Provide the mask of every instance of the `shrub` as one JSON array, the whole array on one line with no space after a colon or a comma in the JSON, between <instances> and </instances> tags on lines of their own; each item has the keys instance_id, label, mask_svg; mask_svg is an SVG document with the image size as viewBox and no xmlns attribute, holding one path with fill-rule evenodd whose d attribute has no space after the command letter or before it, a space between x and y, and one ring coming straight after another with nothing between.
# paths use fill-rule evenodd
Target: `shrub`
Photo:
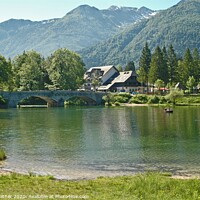
<instances>
[{"instance_id":1,"label":"shrub","mask_svg":"<svg viewBox=\"0 0 200 200\"><path fill-rule=\"evenodd\" d=\"M5 160L6 159L6 155L4 151L2 150L0 150L0 161Z\"/></svg>"},{"instance_id":2,"label":"shrub","mask_svg":"<svg viewBox=\"0 0 200 200\"><path fill-rule=\"evenodd\" d=\"M120 103L119 102L115 102L114 105L116 106L120 106Z\"/></svg>"},{"instance_id":3,"label":"shrub","mask_svg":"<svg viewBox=\"0 0 200 200\"><path fill-rule=\"evenodd\" d=\"M148 102L148 104L158 104L160 102L160 98L158 96L154 95L155 96L150 96Z\"/></svg>"},{"instance_id":4,"label":"shrub","mask_svg":"<svg viewBox=\"0 0 200 200\"><path fill-rule=\"evenodd\" d=\"M115 95L114 94L113 101L115 102L124 103L128 103L131 97L132 97L130 93L120 93Z\"/></svg>"},{"instance_id":5,"label":"shrub","mask_svg":"<svg viewBox=\"0 0 200 200\"><path fill-rule=\"evenodd\" d=\"M139 94L134 96L130 99L130 103L142 104L146 104L147 103L149 99L147 95L141 94Z\"/></svg>"},{"instance_id":6,"label":"shrub","mask_svg":"<svg viewBox=\"0 0 200 200\"><path fill-rule=\"evenodd\" d=\"M164 99L166 98L162 96L159 101L159 104L164 104L168 103L166 99Z\"/></svg>"}]
</instances>

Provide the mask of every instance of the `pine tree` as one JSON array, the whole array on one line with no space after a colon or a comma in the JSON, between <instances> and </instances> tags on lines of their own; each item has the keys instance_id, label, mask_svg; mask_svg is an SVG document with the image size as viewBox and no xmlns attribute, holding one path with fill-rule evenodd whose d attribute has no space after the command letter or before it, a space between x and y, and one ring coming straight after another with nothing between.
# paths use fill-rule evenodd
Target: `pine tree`
<instances>
[{"instance_id":1,"label":"pine tree","mask_svg":"<svg viewBox=\"0 0 200 200\"><path fill-rule=\"evenodd\" d=\"M168 79L170 84L172 85L174 83L178 82L177 77L178 79L177 75L178 76L177 72L178 66L178 60L176 54L172 45L171 44L168 50L168 58L167 62L168 68Z\"/></svg>"},{"instance_id":2,"label":"pine tree","mask_svg":"<svg viewBox=\"0 0 200 200\"><path fill-rule=\"evenodd\" d=\"M165 84L167 84L169 79L168 74L168 64L167 66L168 56L167 51L165 45L162 50L163 59L163 63L162 64L160 67L160 79L164 81Z\"/></svg>"},{"instance_id":3,"label":"pine tree","mask_svg":"<svg viewBox=\"0 0 200 200\"><path fill-rule=\"evenodd\" d=\"M184 88L186 88L186 84L190 76L193 76L194 69L193 68L193 59L191 54L190 49L187 49L185 53L182 61L179 61L178 66L179 64L178 69L178 75L180 82Z\"/></svg>"},{"instance_id":4,"label":"pine tree","mask_svg":"<svg viewBox=\"0 0 200 200\"><path fill-rule=\"evenodd\" d=\"M149 75L149 82L153 84L154 84L157 79L161 79L162 80L166 83L164 79L165 79L166 74L165 69L166 71L166 66L164 62L163 54L159 46L156 47L158 48L156 48L154 53L153 53L151 62L150 66Z\"/></svg>"},{"instance_id":5,"label":"pine tree","mask_svg":"<svg viewBox=\"0 0 200 200\"><path fill-rule=\"evenodd\" d=\"M148 90L148 76L150 67L151 59L151 52L148 46L148 45L147 41L142 51L142 54L139 61L138 77L138 81L142 83L145 83L147 86L147 92Z\"/></svg>"},{"instance_id":6,"label":"pine tree","mask_svg":"<svg viewBox=\"0 0 200 200\"><path fill-rule=\"evenodd\" d=\"M128 63L125 68L125 71L135 71L135 65L133 61L132 61L128 62Z\"/></svg>"},{"instance_id":7,"label":"pine tree","mask_svg":"<svg viewBox=\"0 0 200 200\"><path fill-rule=\"evenodd\" d=\"M194 77L194 78L198 84L200 80L200 57L199 52L197 48L195 48L193 52L193 63L194 71L193 69L194 73L193 75Z\"/></svg>"}]
</instances>

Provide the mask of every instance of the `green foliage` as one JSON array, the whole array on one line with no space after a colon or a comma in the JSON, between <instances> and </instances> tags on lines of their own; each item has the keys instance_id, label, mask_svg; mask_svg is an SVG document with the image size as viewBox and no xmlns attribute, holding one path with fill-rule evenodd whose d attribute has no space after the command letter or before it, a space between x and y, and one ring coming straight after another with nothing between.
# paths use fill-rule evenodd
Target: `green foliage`
<instances>
[{"instance_id":1,"label":"green foliage","mask_svg":"<svg viewBox=\"0 0 200 200\"><path fill-rule=\"evenodd\" d=\"M155 95L151 96L150 96L148 100L148 104L159 104L161 102L159 97Z\"/></svg>"},{"instance_id":2,"label":"green foliage","mask_svg":"<svg viewBox=\"0 0 200 200\"><path fill-rule=\"evenodd\" d=\"M200 105L200 96L192 95L194 96L188 96L178 97L176 100L176 105Z\"/></svg>"},{"instance_id":3,"label":"green foliage","mask_svg":"<svg viewBox=\"0 0 200 200\"><path fill-rule=\"evenodd\" d=\"M167 55L168 59L167 60L168 72L168 76L170 84L176 83L177 82L177 78L179 77L177 77L178 71L177 72L178 68L178 61L177 56L173 47L172 44L171 44L168 50Z\"/></svg>"},{"instance_id":4,"label":"green foliage","mask_svg":"<svg viewBox=\"0 0 200 200\"><path fill-rule=\"evenodd\" d=\"M148 76L150 67L151 59L151 52L149 48L148 44L146 41L144 48L143 48L141 56L139 62L138 79L139 82L148 84L149 78Z\"/></svg>"},{"instance_id":5,"label":"green foliage","mask_svg":"<svg viewBox=\"0 0 200 200\"><path fill-rule=\"evenodd\" d=\"M43 60L40 54L35 51L27 51L29 52L25 52L21 55L16 56L13 61L13 70L14 78L13 76L15 86L18 90L23 91L27 91L44 89L43 74L44 76L43 64Z\"/></svg>"},{"instance_id":6,"label":"green foliage","mask_svg":"<svg viewBox=\"0 0 200 200\"><path fill-rule=\"evenodd\" d=\"M104 98L102 98L105 103L106 106L108 106L112 105L113 100L114 96L113 94L109 93L108 93L104 96L102 97Z\"/></svg>"},{"instance_id":7,"label":"green foliage","mask_svg":"<svg viewBox=\"0 0 200 200\"><path fill-rule=\"evenodd\" d=\"M128 62L128 63L125 67L125 71L135 71L135 65L133 61L132 61Z\"/></svg>"},{"instance_id":8,"label":"green foliage","mask_svg":"<svg viewBox=\"0 0 200 200\"><path fill-rule=\"evenodd\" d=\"M189 76L187 83L186 81L186 86L189 90L190 93L193 92L194 87L196 86L196 82L193 76Z\"/></svg>"},{"instance_id":9,"label":"green foliage","mask_svg":"<svg viewBox=\"0 0 200 200\"><path fill-rule=\"evenodd\" d=\"M184 95L183 92L183 91L176 89L171 89L169 94L168 95L167 94L165 98L172 102L174 104L176 104L176 100L178 97L182 97Z\"/></svg>"},{"instance_id":10,"label":"green foliage","mask_svg":"<svg viewBox=\"0 0 200 200\"><path fill-rule=\"evenodd\" d=\"M200 193L199 184L200 186L200 180L196 179L187 179L185 180L172 178L170 174L154 173L147 173L143 174L138 174L134 176L124 176L111 178L103 177L98 178L94 180L66 181L62 181L52 180L52 177L30 176L26 176L14 174L9 175L0 177L0 185L1 183L0 194L3 195L23 195L23 197L37 196L47 195L49 199L55 199L64 198L64 196L72 195L72 190L74 196L80 197L88 199L97 200L104 199L109 200L113 199L118 200L127 199L125 200L142 199L156 200L165 199L195 200L199 199Z\"/></svg>"},{"instance_id":11,"label":"green foliage","mask_svg":"<svg viewBox=\"0 0 200 200\"><path fill-rule=\"evenodd\" d=\"M158 78L155 82L155 88L156 86L159 90L161 87L165 87L163 86L165 85L163 80L159 79Z\"/></svg>"},{"instance_id":12,"label":"green foliage","mask_svg":"<svg viewBox=\"0 0 200 200\"><path fill-rule=\"evenodd\" d=\"M76 97L75 97L73 98L72 98L64 102L64 105L67 106L72 106L70 105L75 106L83 106L88 104L86 103L88 102L84 101L84 99Z\"/></svg>"},{"instance_id":13,"label":"green foliage","mask_svg":"<svg viewBox=\"0 0 200 200\"><path fill-rule=\"evenodd\" d=\"M6 159L6 155L4 150L0 149L0 161L5 160Z\"/></svg>"},{"instance_id":14,"label":"green foliage","mask_svg":"<svg viewBox=\"0 0 200 200\"><path fill-rule=\"evenodd\" d=\"M113 97L113 102L126 103L128 103L129 99L130 101L131 95L130 93L118 93L120 94L115 94Z\"/></svg>"},{"instance_id":15,"label":"green foliage","mask_svg":"<svg viewBox=\"0 0 200 200\"><path fill-rule=\"evenodd\" d=\"M131 103L140 104L144 104L148 103L149 99L148 95L142 94L138 94L136 95L135 95L131 98L129 102Z\"/></svg>"},{"instance_id":16,"label":"green foliage","mask_svg":"<svg viewBox=\"0 0 200 200\"><path fill-rule=\"evenodd\" d=\"M84 64L81 59L79 55L66 49L59 49L53 53L47 60L46 69L48 73L51 84L47 85L49 89L61 89L70 90L68 89L74 90L79 88L83 83L84 68Z\"/></svg>"},{"instance_id":17,"label":"green foliage","mask_svg":"<svg viewBox=\"0 0 200 200\"><path fill-rule=\"evenodd\" d=\"M120 102L115 102L114 105L116 106L120 106L121 105Z\"/></svg>"},{"instance_id":18,"label":"green foliage","mask_svg":"<svg viewBox=\"0 0 200 200\"><path fill-rule=\"evenodd\" d=\"M5 85L7 85L8 81L9 83L11 72L11 66L10 62L6 60L3 56L0 55L0 89L3 89L4 84Z\"/></svg>"}]
</instances>

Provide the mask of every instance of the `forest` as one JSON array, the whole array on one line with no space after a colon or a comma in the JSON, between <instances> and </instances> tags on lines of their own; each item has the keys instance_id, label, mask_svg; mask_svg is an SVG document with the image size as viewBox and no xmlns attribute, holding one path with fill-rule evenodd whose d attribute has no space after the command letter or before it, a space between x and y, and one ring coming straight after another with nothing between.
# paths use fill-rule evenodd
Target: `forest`
<instances>
[{"instance_id":1,"label":"forest","mask_svg":"<svg viewBox=\"0 0 200 200\"><path fill-rule=\"evenodd\" d=\"M139 60L139 67L137 71L138 77L138 81L148 86L149 85L156 86L157 88L161 87L165 87L169 88L174 87L177 83L184 90L189 93L193 92L193 90L197 88L200 82L200 57L197 47L193 50L187 49L182 57L177 57L176 52L171 44L168 49L165 46L161 49L158 45L152 53L148 47L148 43L146 43L142 51L141 56Z\"/></svg>"},{"instance_id":2,"label":"forest","mask_svg":"<svg viewBox=\"0 0 200 200\"><path fill-rule=\"evenodd\" d=\"M21 91L44 90L74 90L80 87L83 83L84 68L84 64L80 56L73 52L66 49L57 49L50 57L45 58L39 53L35 51L29 51L25 52L21 55L16 56L13 60L10 59L6 60L6 58L0 55L0 82L1 90L8 91Z\"/></svg>"}]
</instances>

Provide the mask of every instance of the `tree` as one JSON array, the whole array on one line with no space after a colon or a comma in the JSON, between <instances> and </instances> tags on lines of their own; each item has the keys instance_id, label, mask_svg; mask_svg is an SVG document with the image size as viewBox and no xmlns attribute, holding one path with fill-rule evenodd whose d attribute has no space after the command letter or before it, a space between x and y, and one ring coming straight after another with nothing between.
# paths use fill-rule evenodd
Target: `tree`
<instances>
[{"instance_id":1,"label":"tree","mask_svg":"<svg viewBox=\"0 0 200 200\"><path fill-rule=\"evenodd\" d=\"M159 46L157 46L157 49L156 47L154 54L153 52L152 59L150 64L149 75L149 82L153 84L154 84L157 79L161 79L162 80L166 83L167 83L167 77L166 79L167 69L166 64L163 57L163 54Z\"/></svg>"},{"instance_id":2,"label":"tree","mask_svg":"<svg viewBox=\"0 0 200 200\"><path fill-rule=\"evenodd\" d=\"M47 60L46 69L48 73L51 84L47 85L49 89L73 90L74 90L80 87L83 83L84 68L84 64L79 55L75 53L64 48L65 49L59 49L52 54Z\"/></svg>"},{"instance_id":3,"label":"tree","mask_svg":"<svg viewBox=\"0 0 200 200\"><path fill-rule=\"evenodd\" d=\"M9 84L8 83L11 77L11 66L10 62L5 59L6 58L0 55L0 85L1 89L4 89L5 86Z\"/></svg>"},{"instance_id":4,"label":"tree","mask_svg":"<svg viewBox=\"0 0 200 200\"><path fill-rule=\"evenodd\" d=\"M135 65L133 61L132 61L128 62L128 63L125 67L125 71L135 71Z\"/></svg>"},{"instance_id":5,"label":"tree","mask_svg":"<svg viewBox=\"0 0 200 200\"><path fill-rule=\"evenodd\" d=\"M176 100L178 97L182 97L184 95L182 90L176 89L171 89L169 94L165 96L167 97L164 97L169 100L175 105L176 104Z\"/></svg>"},{"instance_id":6,"label":"tree","mask_svg":"<svg viewBox=\"0 0 200 200\"><path fill-rule=\"evenodd\" d=\"M27 51L29 52L24 52L23 54L18 56L14 58L13 63L14 82L15 86L17 89L22 91L24 90L28 91L33 90L37 90L44 89L43 72L43 60L40 54L35 51Z\"/></svg>"},{"instance_id":7,"label":"tree","mask_svg":"<svg viewBox=\"0 0 200 200\"><path fill-rule=\"evenodd\" d=\"M193 94L193 90L196 85L197 85L194 77L193 76L189 76L188 80L186 84L186 86L191 94L192 92Z\"/></svg>"},{"instance_id":8,"label":"tree","mask_svg":"<svg viewBox=\"0 0 200 200\"><path fill-rule=\"evenodd\" d=\"M193 58L193 62L194 74L193 75L196 81L196 83L199 83L200 79L200 57L199 52L197 48L195 48L193 52L193 56L192 54Z\"/></svg>"},{"instance_id":9,"label":"tree","mask_svg":"<svg viewBox=\"0 0 200 200\"><path fill-rule=\"evenodd\" d=\"M171 44L168 50L168 57L167 61L168 69L168 79L171 85L177 82L178 82L177 77L178 61L176 54L172 45Z\"/></svg>"},{"instance_id":10,"label":"tree","mask_svg":"<svg viewBox=\"0 0 200 200\"><path fill-rule=\"evenodd\" d=\"M145 83L147 86L147 92L148 90L148 77L149 71L151 60L151 52L148 46L148 43L146 42L145 46L142 51L142 54L139 60L139 68L137 72L138 72L138 81L142 83Z\"/></svg>"},{"instance_id":11,"label":"tree","mask_svg":"<svg viewBox=\"0 0 200 200\"><path fill-rule=\"evenodd\" d=\"M123 69L121 65L117 65L116 67L119 72L123 72Z\"/></svg>"},{"instance_id":12,"label":"tree","mask_svg":"<svg viewBox=\"0 0 200 200\"><path fill-rule=\"evenodd\" d=\"M193 76L194 69L193 68L193 60L190 50L191 49L187 49L184 55L183 60L180 60L178 63L178 74L179 80L183 87L186 88L186 84L189 78L189 76Z\"/></svg>"},{"instance_id":13,"label":"tree","mask_svg":"<svg viewBox=\"0 0 200 200\"><path fill-rule=\"evenodd\" d=\"M158 89L159 91L162 86L163 88L165 84L163 80L159 79L158 78L155 82L155 85Z\"/></svg>"}]
</instances>

